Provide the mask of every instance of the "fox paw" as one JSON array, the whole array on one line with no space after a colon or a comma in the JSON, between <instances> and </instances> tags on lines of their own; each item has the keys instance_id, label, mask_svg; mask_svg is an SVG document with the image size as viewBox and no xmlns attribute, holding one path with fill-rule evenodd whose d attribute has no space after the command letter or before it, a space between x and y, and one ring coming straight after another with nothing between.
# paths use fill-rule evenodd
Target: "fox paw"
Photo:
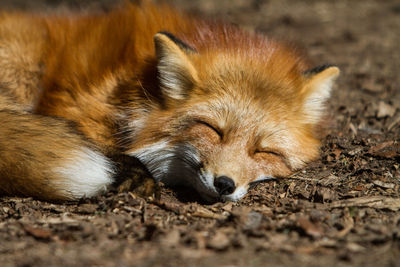
<instances>
[{"instance_id":1,"label":"fox paw","mask_svg":"<svg viewBox=\"0 0 400 267\"><path fill-rule=\"evenodd\" d=\"M143 197L153 197L157 199L159 198L160 194L160 188L159 186L152 177L141 177L140 175L132 174L133 177L129 178L128 178L120 184L117 188L118 192L124 192L131 191L136 194Z\"/></svg>"},{"instance_id":2,"label":"fox paw","mask_svg":"<svg viewBox=\"0 0 400 267\"><path fill-rule=\"evenodd\" d=\"M115 177L114 185L118 192L122 192L131 191L140 196L145 197L153 197L158 199L160 195L160 188L150 173L147 169L137 158L133 157L123 154L118 155L111 157L115 163L117 167L117 173Z\"/></svg>"}]
</instances>

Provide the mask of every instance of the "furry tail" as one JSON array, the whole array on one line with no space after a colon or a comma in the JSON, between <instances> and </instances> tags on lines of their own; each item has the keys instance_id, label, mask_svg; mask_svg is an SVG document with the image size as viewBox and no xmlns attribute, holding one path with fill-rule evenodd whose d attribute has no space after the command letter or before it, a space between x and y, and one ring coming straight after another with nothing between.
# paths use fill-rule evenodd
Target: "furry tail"
<instances>
[{"instance_id":1,"label":"furry tail","mask_svg":"<svg viewBox=\"0 0 400 267\"><path fill-rule=\"evenodd\" d=\"M105 190L109 185L113 183L114 165L111 160L106 157L80 135L69 122L61 119L31 114L16 110L0 110L0 194L26 196L30 196L48 200L73 200L85 197L91 197Z\"/></svg>"}]
</instances>

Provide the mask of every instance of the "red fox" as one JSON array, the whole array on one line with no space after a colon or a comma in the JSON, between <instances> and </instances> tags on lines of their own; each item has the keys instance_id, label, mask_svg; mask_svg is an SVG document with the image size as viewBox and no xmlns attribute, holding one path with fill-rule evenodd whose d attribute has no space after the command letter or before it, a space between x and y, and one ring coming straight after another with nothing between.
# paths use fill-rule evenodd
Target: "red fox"
<instances>
[{"instance_id":1,"label":"red fox","mask_svg":"<svg viewBox=\"0 0 400 267\"><path fill-rule=\"evenodd\" d=\"M293 47L280 43L258 33L250 33L230 24L198 18L181 13L165 5L156 5L143 1L139 3L127 3L104 14L30 14L15 12L3 12L0 16L0 194L26 196L55 201L74 200L99 194L108 188L133 177L135 186L160 181L168 185L185 185L194 188L205 199L211 201L237 201L246 194L251 183L272 178L286 177L318 157L320 142L316 134L324 113L324 106L339 71L337 67L328 65L310 69L306 59Z\"/></svg>"}]
</instances>

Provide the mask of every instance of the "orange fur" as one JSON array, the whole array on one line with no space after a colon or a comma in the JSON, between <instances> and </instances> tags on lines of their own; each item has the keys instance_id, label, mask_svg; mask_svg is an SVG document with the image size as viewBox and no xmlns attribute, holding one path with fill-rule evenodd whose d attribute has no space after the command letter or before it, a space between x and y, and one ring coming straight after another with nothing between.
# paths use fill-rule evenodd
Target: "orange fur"
<instances>
[{"instance_id":1,"label":"orange fur","mask_svg":"<svg viewBox=\"0 0 400 267\"><path fill-rule=\"evenodd\" d=\"M0 117L8 126L1 130L0 147L3 151L0 168L0 192L35 196L50 199L77 198L65 195L60 185L59 191L52 190L54 185L44 185L48 179L61 179L50 171L55 165L61 165L69 151L87 147L105 155L119 151L141 159L157 179L165 179L156 175L168 169L163 175L173 179L199 172L204 176L227 176L232 178L236 188L247 188L249 183L261 177L280 177L289 175L317 157L319 143L315 134L323 103L329 94L323 87L338 75L338 69L333 67L308 75L304 74L308 67L305 59L294 49L259 34L253 34L227 24L190 17L166 6L155 6L146 2L138 5L128 3L106 14L40 15L14 13L2 14L0 18L0 81L3 86L0 96ZM195 165L179 174L170 171L181 164L170 158L182 156L178 150L188 148ZM29 156L21 156L17 142L26 142L25 146L37 146L29 149ZM210 188L196 188L207 197L215 197L215 192L205 192ZM187 184L198 183L190 177L183 177ZM154 166L151 156L160 159L159 166ZM20 120L27 124L23 130L18 130ZM15 168L15 161L21 162L21 169ZM14 135L15 141L8 142L9 135ZM38 132L38 137L29 137L33 132ZM69 126L67 121L73 121L76 126ZM163 30L172 34L156 34ZM164 162L173 162L166 167ZM230 198L236 200L243 195Z\"/></svg>"}]
</instances>

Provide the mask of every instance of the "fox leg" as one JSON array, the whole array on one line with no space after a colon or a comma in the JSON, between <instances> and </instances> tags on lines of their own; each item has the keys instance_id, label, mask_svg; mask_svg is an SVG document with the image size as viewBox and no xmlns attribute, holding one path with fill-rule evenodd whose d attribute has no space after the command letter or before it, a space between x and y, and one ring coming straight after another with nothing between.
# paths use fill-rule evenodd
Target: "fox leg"
<instances>
[{"instance_id":1,"label":"fox leg","mask_svg":"<svg viewBox=\"0 0 400 267\"><path fill-rule=\"evenodd\" d=\"M105 191L112 184L123 184L125 180L133 180L128 189L135 187L140 187L152 179L146 168L136 159L125 155L108 157L101 153L96 147L77 132L71 122L56 118L32 114L17 110L0 110L0 195L9 195L29 196L47 200L74 200L86 197L91 197ZM149 189L138 193L150 194L155 187L150 185Z\"/></svg>"}]
</instances>

